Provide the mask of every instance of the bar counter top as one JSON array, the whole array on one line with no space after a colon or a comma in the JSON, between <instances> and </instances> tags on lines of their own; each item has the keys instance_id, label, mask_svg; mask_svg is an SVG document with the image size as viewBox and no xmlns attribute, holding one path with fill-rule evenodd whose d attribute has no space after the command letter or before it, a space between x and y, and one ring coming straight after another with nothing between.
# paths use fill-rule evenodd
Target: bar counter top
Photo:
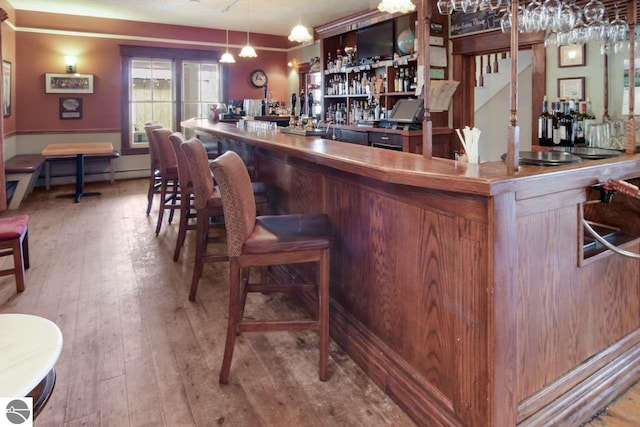
<instances>
[{"instance_id":1,"label":"bar counter top","mask_svg":"<svg viewBox=\"0 0 640 427\"><path fill-rule=\"evenodd\" d=\"M554 192L574 187L577 179L583 186L595 184L604 171L622 177L640 168L640 155L624 156L611 159L584 161L580 163L553 167L522 165L516 174L508 174L505 162L486 162L476 165L441 158L425 159L420 155L357 145L315 137L306 137L271 131L240 130L235 124L210 122L206 119L190 119L180 123L183 127L206 133L229 137L256 147L303 159L311 162L390 183L488 196L493 196L513 191L524 191L531 188L531 182L538 186L553 183Z\"/></svg>"}]
</instances>

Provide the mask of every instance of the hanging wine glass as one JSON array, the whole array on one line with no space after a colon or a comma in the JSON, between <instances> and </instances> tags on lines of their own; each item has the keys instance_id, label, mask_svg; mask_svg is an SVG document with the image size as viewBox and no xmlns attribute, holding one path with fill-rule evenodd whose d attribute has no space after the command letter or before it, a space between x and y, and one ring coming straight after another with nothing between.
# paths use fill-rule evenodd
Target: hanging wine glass
<instances>
[{"instance_id":1,"label":"hanging wine glass","mask_svg":"<svg viewBox=\"0 0 640 427\"><path fill-rule=\"evenodd\" d=\"M490 10L490 6L488 3L490 2L487 0L481 0L479 4L478 10L481 11L486 11Z\"/></svg>"},{"instance_id":2,"label":"hanging wine glass","mask_svg":"<svg viewBox=\"0 0 640 427\"><path fill-rule=\"evenodd\" d=\"M511 11L506 11L502 16L500 20L500 24L502 33L507 33L510 31L511 27Z\"/></svg>"},{"instance_id":3,"label":"hanging wine glass","mask_svg":"<svg viewBox=\"0 0 640 427\"><path fill-rule=\"evenodd\" d=\"M558 45L557 40L557 34L552 31L547 32L547 33L545 37L544 44L545 47L554 47Z\"/></svg>"},{"instance_id":4,"label":"hanging wine glass","mask_svg":"<svg viewBox=\"0 0 640 427\"><path fill-rule=\"evenodd\" d=\"M593 41L608 42L608 22L600 20L596 20L591 22L587 25L588 27L589 40Z\"/></svg>"},{"instance_id":5,"label":"hanging wine glass","mask_svg":"<svg viewBox=\"0 0 640 427\"><path fill-rule=\"evenodd\" d=\"M453 2L452 0L438 0L437 5L438 10L440 14L445 15L450 15L453 11L454 7Z\"/></svg>"},{"instance_id":6,"label":"hanging wine glass","mask_svg":"<svg viewBox=\"0 0 640 427\"><path fill-rule=\"evenodd\" d=\"M545 0L542 6L543 11L543 15L544 27L545 27L553 31L558 31L558 23L560 12L562 7L562 3L558 0Z\"/></svg>"},{"instance_id":7,"label":"hanging wine glass","mask_svg":"<svg viewBox=\"0 0 640 427\"><path fill-rule=\"evenodd\" d=\"M587 43L589 39L589 30L582 19L581 17L577 21L572 30L571 29L572 34L571 38L574 44L578 44L582 45Z\"/></svg>"},{"instance_id":8,"label":"hanging wine glass","mask_svg":"<svg viewBox=\"0 0 640 427\"><path fill-rule=\"evenodd\" d=\"M459 12L463 12L464 6L464 0L452 0L453 6L453 10Z\"/></svg>"},{"instance_id":9,"label":"hanging wine glass","mask_svg":"<svg viewBox=\"0 0 640 427\"><path fill-rule=\"evenodd\" d=\"M480 3L480 0L463 0L463 11L466 13L475 13L479 10L478 9Z\"/></svg>"},{"instance_id":10,"label":"hanging wine glass","mask_svg":"<svg viewBox=\"0 0 640 427\"><path fill-rule=\"evenodd\" d=\"M525 32L536 32L542 30L542 17L543 13L542 6L537 0L532 0L526 8L524 14L523 21Z\"/></svg>"},{"instance_id":11,"label":"hanging wine glass","mask_svg":"<svg viewBox=\"0 0 640 427\"><path fill-rule=\"evenodd\" d=\"M618 4L615 4L615 19L609 23L609 42L612 44L626 40L629 32L629 26L624 20L619 17L619 13Z\"/></svg>"},{"instance_id":12,"label":"hanging wine glass","mask_svg":"<svg viewBox=\"0 0 640 427\"><path fill-rule=\"evenodd\" d=\"M558 18L558 29L562 32L567 32L572 30L575 25L576 21L576 17L575 12L571 7L571 5L567 3L568 4L564 4L560 11Z\"/></svg>"},{"instance_id":13,"label":"hanging wine glass","mask_svg":"<svg viewBox=\"0 0 640 427\"><path fill-rule=\"evenodd\" d=\"M598 0L592 0L585 5L583 14L588 24L597 20L601 20L604 16L605 8L603 3Z\"/></svg>"},{"instance_id":14,"label":"hanging wine glass","mask_svg":"<svg viewBox=\"0 0 640 427\"><path fill-rule=\"evenodd\" d=\"M485 4L487 4L489 8L489 9L494 10L498 9L504 4L506 4L501 0L485 0Z\"/></svg>"}]
</instances>

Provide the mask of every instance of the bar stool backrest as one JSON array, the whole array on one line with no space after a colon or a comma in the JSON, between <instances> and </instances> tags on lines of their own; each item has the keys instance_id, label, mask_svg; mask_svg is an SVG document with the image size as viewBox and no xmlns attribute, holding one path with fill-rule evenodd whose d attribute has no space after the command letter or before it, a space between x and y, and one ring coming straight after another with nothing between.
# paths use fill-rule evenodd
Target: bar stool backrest
<instances>
[{"instance_id":1,"label":"bar stool backrest","mask_svg":"<svg viewBox=\"0 0 640 427\"><path fill-rule=\"evenodd\" d=\"M192 180L190 172L190 167L187 159L184 152L181 148L181 144L187 140L181 132L176 132L169 136L169 139L174 150L175 155L177 160L178 170L178 176L181 186L192 186Z\"/></svg>"},{"instance_id":2,"label":"bar stool backrest","mask_svg":"<svg viewBox=\"0 0 640 427\"><path fill-rule=\"evenodd\" d=\"M160 168L162 174L170 168L177 168L177 160L176 155L169 139L169 137L173 132L172 130L165 128L151 130L155 137L156 147L157 147L160 160Z\"/></svg>"},{"instance_id":3,"label":"bar stool backrest","mask_svg":"<svg viewBox=\"0 0 640 427\"><path fill-rule=\"evenodd\" d=\"M220 189L223 205L227 235L227 252L230 257L239 257L242 253L242 248L245 242L254 229L256 216L256 208L255 199L250 178L246 167L240 156L231 150L214 160L210 165L212 171Z\"/></svg>"},{"instance_id":4,"label":"bar stool backrest","mask_svg":"<svg viewBox=\"0 0 640 427\"><path fill-rule=\"evenodd\" d=\"M180 145L182 149L188 164L193 186L194 201L196 209L204 209L207 205L208 200L215 191L213 180L208 164L208 158L206 150L204 146L200 140L196 138L192 138Z\"/></svg>"},{"instance_id":5,"label":"bar stool backrest","mask_svg":"<svg viewBox=\"0 0 640 427\"><path fill-rule=\"evenodd\" d=\"M150 162L152 170L155 169L159 169L160 165L159 153L158 152L157 145L155 141L155 135L151 132L154 130L163 128L162 124L154 123L145 124L144 129L146 134L149 147L150 157Z\"/></svg>"}]
</instances>

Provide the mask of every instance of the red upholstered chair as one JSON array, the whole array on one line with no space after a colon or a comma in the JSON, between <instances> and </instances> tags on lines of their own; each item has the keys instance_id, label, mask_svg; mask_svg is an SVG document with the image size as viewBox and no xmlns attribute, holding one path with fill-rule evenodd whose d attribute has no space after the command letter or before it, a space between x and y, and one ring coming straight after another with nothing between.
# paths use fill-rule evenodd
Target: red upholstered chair
<instances>
[{"instance_id":1,"label":"red upholstered chair","mask_svg":"<svg viewBox=\"0 0 640 427\"><path fill-rule=\"evenodd\" d=\"M179 181L177 160L175 152L168 137L174 132L169 129L165 128L151 130L154 142L160 161L160 173L161 179L160 196L160 203L156 231L157 236L161 229L164 211L170 209L169 220L170 224L172 221L175 209L181 208L177 203L179 199L178 187ZM168 193L169 185L171 185L171 191Z\"/></svg>"},{"instance_id":2,"label":"red upholstered chair","mask_svg":"<svg viewBox=\"0 0 640 427\"><path fill-rule=\"evenodd\" d=\"M149 147L150 165L150 177L148 193L148 203L146 213L149 216L152 206L154 194L159 192L159 189L161 185L160 164L160 160L157 151L155 141L151 141L156 137L152 134L152 130L163 128L163 126L154 121L145 123L144 129L146 134Z\"/></svg>"},{"instance_id":3,"label":"red upholstered chair","mask_svg":"<svg viewBox=\"0 0 640 427\"><path fill-rule=\"evenodd\" d=\"M0 218L0 257L13 255L14 263L14 267L9 269L0 270L0 276L14 274L16 279L16 284L17 292L22 292L25 288L25 270L30 267L29 259L28 238L28 221L29 217L26 214L7 218Z\"/></svg>"},{"instance_id":4,"label":"red upholstered chair","mask_svg":"<svg viewBox=\"0 0 640 427\"><path fill-rule=\"evenodd\" d=\"M223 203L227 236L227 249L230 267L230 295L227 336L220 377L220 383L227 383L228 379L236 336L241 332L296 330L318 330L320 337L319 378L323 381L327 379L329 319L329 254L331 242L331 228L329 218L323 214L305 214L256 217L256 207L249 174L241 158L236 153L229 151L211 162L212 171L220 189ZM312 320L268 321L243 319L244 307L248 292L317 292L317 318ZM249 268L254 267L316 262L316 284L249 284Z\"/></svg>"}]
</instances>

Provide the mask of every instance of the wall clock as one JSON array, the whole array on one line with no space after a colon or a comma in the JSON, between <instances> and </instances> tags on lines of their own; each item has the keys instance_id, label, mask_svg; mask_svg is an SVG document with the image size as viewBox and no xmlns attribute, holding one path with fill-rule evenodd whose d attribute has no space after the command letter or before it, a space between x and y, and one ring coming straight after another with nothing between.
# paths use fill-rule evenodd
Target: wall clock
<instances>
[{"instance_id":1,"label":"wall clock","mask_svg":"<svg viewBox=\"0 0 640 427\"><path fill-rule=\"evenodd\" d=\"M253 86L258 88L263 87L267 84L267 78L266 73L262 70L254 70L253 72L252 70L250 77L250 81Z\"/></svg>"}]
</instances>

